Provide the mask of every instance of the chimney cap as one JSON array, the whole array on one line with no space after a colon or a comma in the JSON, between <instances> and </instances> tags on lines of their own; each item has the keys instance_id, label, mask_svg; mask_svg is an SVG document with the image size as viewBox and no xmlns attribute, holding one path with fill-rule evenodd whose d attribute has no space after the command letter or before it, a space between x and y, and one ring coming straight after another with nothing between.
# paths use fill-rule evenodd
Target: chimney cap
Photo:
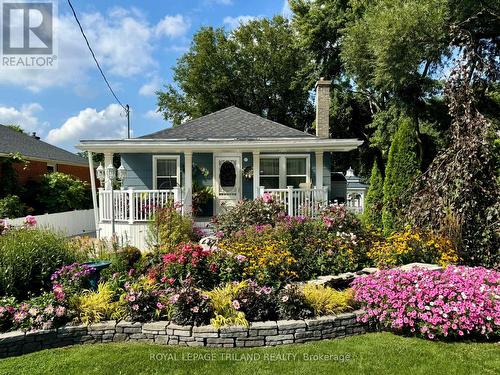
<instances>
[{"instance_id":1,"label":"chimney cap","mask_svg":"<svg viewBox=\"0 0 500 375\"><path fill-rule=\"evenodd\" d=\"M36 132L32 132L31 137L32 137L38 140L40 139L40 137L36 135Z\"/></svg>"},{"instance_id":2,"label":"chimney cap","mask_svg":"<svg viewBox=\"0 0 500 375\"><path fill-rule=\"evenodd\" d=\"M320 78L316 83L315 87L322 86L330 86L332 82L331 80L325 80L325 78L324 77L320 77Z\"/></svg>"}]
</instances>

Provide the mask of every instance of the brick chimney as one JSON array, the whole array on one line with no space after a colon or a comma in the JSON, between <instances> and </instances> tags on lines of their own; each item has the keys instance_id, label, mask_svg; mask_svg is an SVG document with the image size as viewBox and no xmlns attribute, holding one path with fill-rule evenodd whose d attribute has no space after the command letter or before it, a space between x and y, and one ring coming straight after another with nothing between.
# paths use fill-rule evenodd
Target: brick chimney
<instances>
[{"instance_id":1,"label":"brick chimney","mask_svg":"<svg viewBox=\"0 0 500 375\"><path fill-rule=\"evenodd\" d=\"M320 138L329 138L330 133L329 124L330 91L331 81L325 80L322 76L318 82L317 82L315 87L316 91L316 136Z\"/></svg>"}]
</instances>

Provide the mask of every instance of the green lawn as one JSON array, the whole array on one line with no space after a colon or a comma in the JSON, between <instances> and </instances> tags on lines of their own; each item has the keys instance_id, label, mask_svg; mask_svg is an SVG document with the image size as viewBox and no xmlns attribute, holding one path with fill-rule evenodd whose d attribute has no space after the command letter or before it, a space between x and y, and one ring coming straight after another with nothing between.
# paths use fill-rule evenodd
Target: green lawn
<instances>
[{"instance_id":1,"label":"green lawn","mask_svg":"<svg viewBox=\"0 0 500 375\"><path fill-rule=\"evenodd\" d=\"M479 374L483 375L500 373L500 344L488 343L453 343L431 342L420 339L402 337L387 333L374 333L354 337L297 345L251 349L223 349L170 347L150 344L108 344L77 346L43 351L0 361L0 374L197 374L249 374L253 375L270 374L307 374L311 375L328 374L468 374Z\"/></svg>"}]
</instances>

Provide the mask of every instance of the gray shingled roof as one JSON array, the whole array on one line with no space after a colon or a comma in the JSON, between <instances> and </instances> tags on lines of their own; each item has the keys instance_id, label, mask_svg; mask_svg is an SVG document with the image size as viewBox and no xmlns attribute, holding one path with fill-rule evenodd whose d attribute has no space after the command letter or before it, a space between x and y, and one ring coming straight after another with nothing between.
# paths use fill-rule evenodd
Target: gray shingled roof
<instances>
[{"instance_id":1,"label":"gray shingled roof","mask_svg":"<svg viewBox=\"0 0 500 375\"><path fill-rule=\"evenodd\" d=\"M87 160L75 154L47 143L27 134L18 132L0 124L0 154L11 154L19 153L28 159L33 158L50 161L63 162L85 166L87 166Z\"/></svg>"},{"instance_id":2,"label":"gray shingled roof","mask_svg":"<svg viewBox=\"0 0 500 375\"><path fill-rule=\"evenodd\" d=\"M219 139L233 139L246 140L261 139L298 138L311 138L313 136L254 114L236 107L232 106L202 117L191 120L179 126L166 129L150 134L138 137L144 139L177 139L196 140Z\"/></svg>"}]
</instances>

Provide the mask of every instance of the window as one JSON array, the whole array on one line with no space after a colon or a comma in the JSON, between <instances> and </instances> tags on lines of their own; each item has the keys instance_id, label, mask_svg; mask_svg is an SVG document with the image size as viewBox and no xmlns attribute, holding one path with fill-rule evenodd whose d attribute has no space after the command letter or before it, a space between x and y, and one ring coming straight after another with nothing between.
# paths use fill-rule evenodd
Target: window
<instances>
[{"instance_id":1,"label":"window","mask_svg":"<svg viewBox=\"0 0 500 375\"><path fill-rule=\"evenodd\" d=\"M285 188L288 186L292 186L298 188L301 183L309 182L309 155L280 155L278 156L262 156L260 160L260 185L266 188Z\"/></svg>"},{"instance_id":2,"label":"window","mask_svg":"<svg viewBox=\"0 0 500 375\"><path fill-rule=\"evenodd\" d=\"M279 166L280 158L261 158L260 163L260 185L269 188L280 188L280 170Z\"/></svg>"},{"instance_id":3,"label":"window","mask_svg":"<svg viewBox=\"0 0 500 375\"><path fill-rule=\"evenodd\" d=\"M297 158L293 157L294 158L286 158L286 186L290 186L299 187L300 184L308 182L307 169L307 162L306 158L302 157Z\"/></svg>"},{"instance_id":4,"label":"window","mask_svg":"<svg viewBox=\"0 0 500 375\"><path fill-rule=\"evenodd\" d=\"M180 185L180 158L177 156L153 156L153 174L154 172L153 185L154 189L164 190L168 190Z\"/></svg>"},{"instance_id":5,"label":"window","mask_svg":"<svg viewBox=\"0 0 500 375\"><path fill-rule=\"evenodd\" d=\"M46 169L46 170L48 174L52 173L56 171L56 165L54 164L47 164Z\"/></svg>"}]
</instances>

